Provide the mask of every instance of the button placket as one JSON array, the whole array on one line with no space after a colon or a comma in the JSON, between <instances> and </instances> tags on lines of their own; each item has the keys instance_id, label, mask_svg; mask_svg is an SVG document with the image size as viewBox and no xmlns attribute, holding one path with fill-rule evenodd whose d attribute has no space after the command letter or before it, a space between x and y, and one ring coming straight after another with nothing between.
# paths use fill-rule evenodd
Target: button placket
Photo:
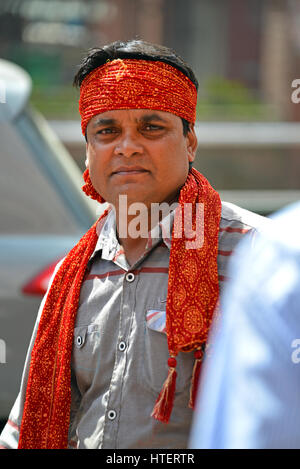
<instances>
[{"instance_id":1,"label":"button placket","mask_svg":"<svg viewBox=\"0 0 300 469\"><path fill-rule=\"evenodd\" d=\"M135 304L135 297L138 277L132 272L124 272L122 298L120 306L119 329L118 341L116 345L115 363L113 372L110 383L110 390L107 403L106 423L103 441L103 448L110 447L113 440L117 446L118 430L118 425L119 415L122 411L122 407L124 404L121 399L124 382L124 378L127 363L126 356L128 349L128 341L134 315L134 309L131 304Z\"/></svg>"}]
</instances>

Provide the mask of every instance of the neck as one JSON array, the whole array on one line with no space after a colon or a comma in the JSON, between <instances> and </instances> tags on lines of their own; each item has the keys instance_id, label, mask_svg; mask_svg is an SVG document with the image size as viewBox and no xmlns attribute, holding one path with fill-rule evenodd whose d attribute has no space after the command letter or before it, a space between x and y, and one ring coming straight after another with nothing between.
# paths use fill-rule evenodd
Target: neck
<instances>
[{"instance_id":1,"label":"neck","mask_svg":"<svg viewBox=\"0 0 300 469\"><path fill-rule=\"evenodd\" d=\"M128 262L131 265L139 259L144 252L149 238L149 232L155 228L161 220L167 216L171 211L175 209L178 203L179 191L177 194L165 202L159 203L153 203L148 206L136 202L136 206L119 203L116 207L116 212L117 234L119 241L123 248Z\"/></svg>"}]
</instances>

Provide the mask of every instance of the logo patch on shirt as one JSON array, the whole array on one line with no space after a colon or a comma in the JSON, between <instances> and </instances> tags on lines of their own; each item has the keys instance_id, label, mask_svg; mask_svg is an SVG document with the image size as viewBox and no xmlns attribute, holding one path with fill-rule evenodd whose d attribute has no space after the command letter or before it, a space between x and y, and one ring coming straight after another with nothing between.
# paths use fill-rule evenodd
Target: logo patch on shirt
<instances>
[{"instance_id":1,"label":"logo patch on shirt","mask_svg":"<svg viewBox=\"0 0 300 469\"><path fill-rule=\"evenodd\" d=\"M146 314L146 316L147 326L151 329L160 332L166 333L166 311L156 310L148 310Z\"/></svg>"}]
</instances>

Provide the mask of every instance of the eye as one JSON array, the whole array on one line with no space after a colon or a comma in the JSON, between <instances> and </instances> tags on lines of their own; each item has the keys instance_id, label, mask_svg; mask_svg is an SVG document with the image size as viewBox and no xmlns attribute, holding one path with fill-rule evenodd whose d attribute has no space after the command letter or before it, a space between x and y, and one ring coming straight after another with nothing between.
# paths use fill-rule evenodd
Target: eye
<instances>
[{"instance_id":1,"label":"eye","mask_svg":"<svg viewBox=\"0 0 300 469\"><path fill-rule=\"evenodd\" d=\"M152 124L148 124L146 125L145 125L144 129L148 131L162 130L164 128L158 125Z\"/></svg>"},{"instance_id":2,"label":"eye","mask_svg":"<svg viewBox=\"0 0 300 469\"><path fill-rule=\"evenodd\" d=\"M113 133L117 132L117 129L113 128L104 128L99 130L98 129L97 134L102 135L109 135Z\"/></svg>"}]
</instances>

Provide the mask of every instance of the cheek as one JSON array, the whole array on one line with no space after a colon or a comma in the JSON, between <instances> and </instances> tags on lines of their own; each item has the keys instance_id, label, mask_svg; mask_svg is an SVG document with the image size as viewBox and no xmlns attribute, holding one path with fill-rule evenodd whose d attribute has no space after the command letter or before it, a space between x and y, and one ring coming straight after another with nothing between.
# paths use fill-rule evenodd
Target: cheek
<instances>
[{"instance_id":1,"label":"cheek","mask_svg":"<svg viewBox=\"0 0 300 469\"><path fill-rule=\"evenodd\" d=\"M93 145L89 145L89 147L87 153L87 159L90 171L99 173L99 174L103 172L103 167L104 169L106 165L105 160L106 162L106 156L104 151L99 151L99 149Z\"/></svg>"},{"instance_id":2,"label":"cheek","mask_svg":"<svg viewBox=\"0 0 300 469\"><path fill-rule=\"evenodd\" d=\"M162 174L167 177L166 184L168 179L175 179L180 178L188 167L188 155L186 147L182 143L182 141L173 142L163 149L160 155L158 162L157 162L161 170Z\"/></svg>"},{"instance_id":3,"label":"cheek","mask_svg":"<svg viewBox=\"0 0 300 469\"><path fill-rule=\"evenodd\" d=\"M102 153L100 156L99 152L95 151L94 147L90 145L90 146L87 152L87 159L90 176L92 182L94 187L99 191L100 187L104 188L104 181L105 183L104 174L105 162Z\"/></svg>"}]
</instances>

